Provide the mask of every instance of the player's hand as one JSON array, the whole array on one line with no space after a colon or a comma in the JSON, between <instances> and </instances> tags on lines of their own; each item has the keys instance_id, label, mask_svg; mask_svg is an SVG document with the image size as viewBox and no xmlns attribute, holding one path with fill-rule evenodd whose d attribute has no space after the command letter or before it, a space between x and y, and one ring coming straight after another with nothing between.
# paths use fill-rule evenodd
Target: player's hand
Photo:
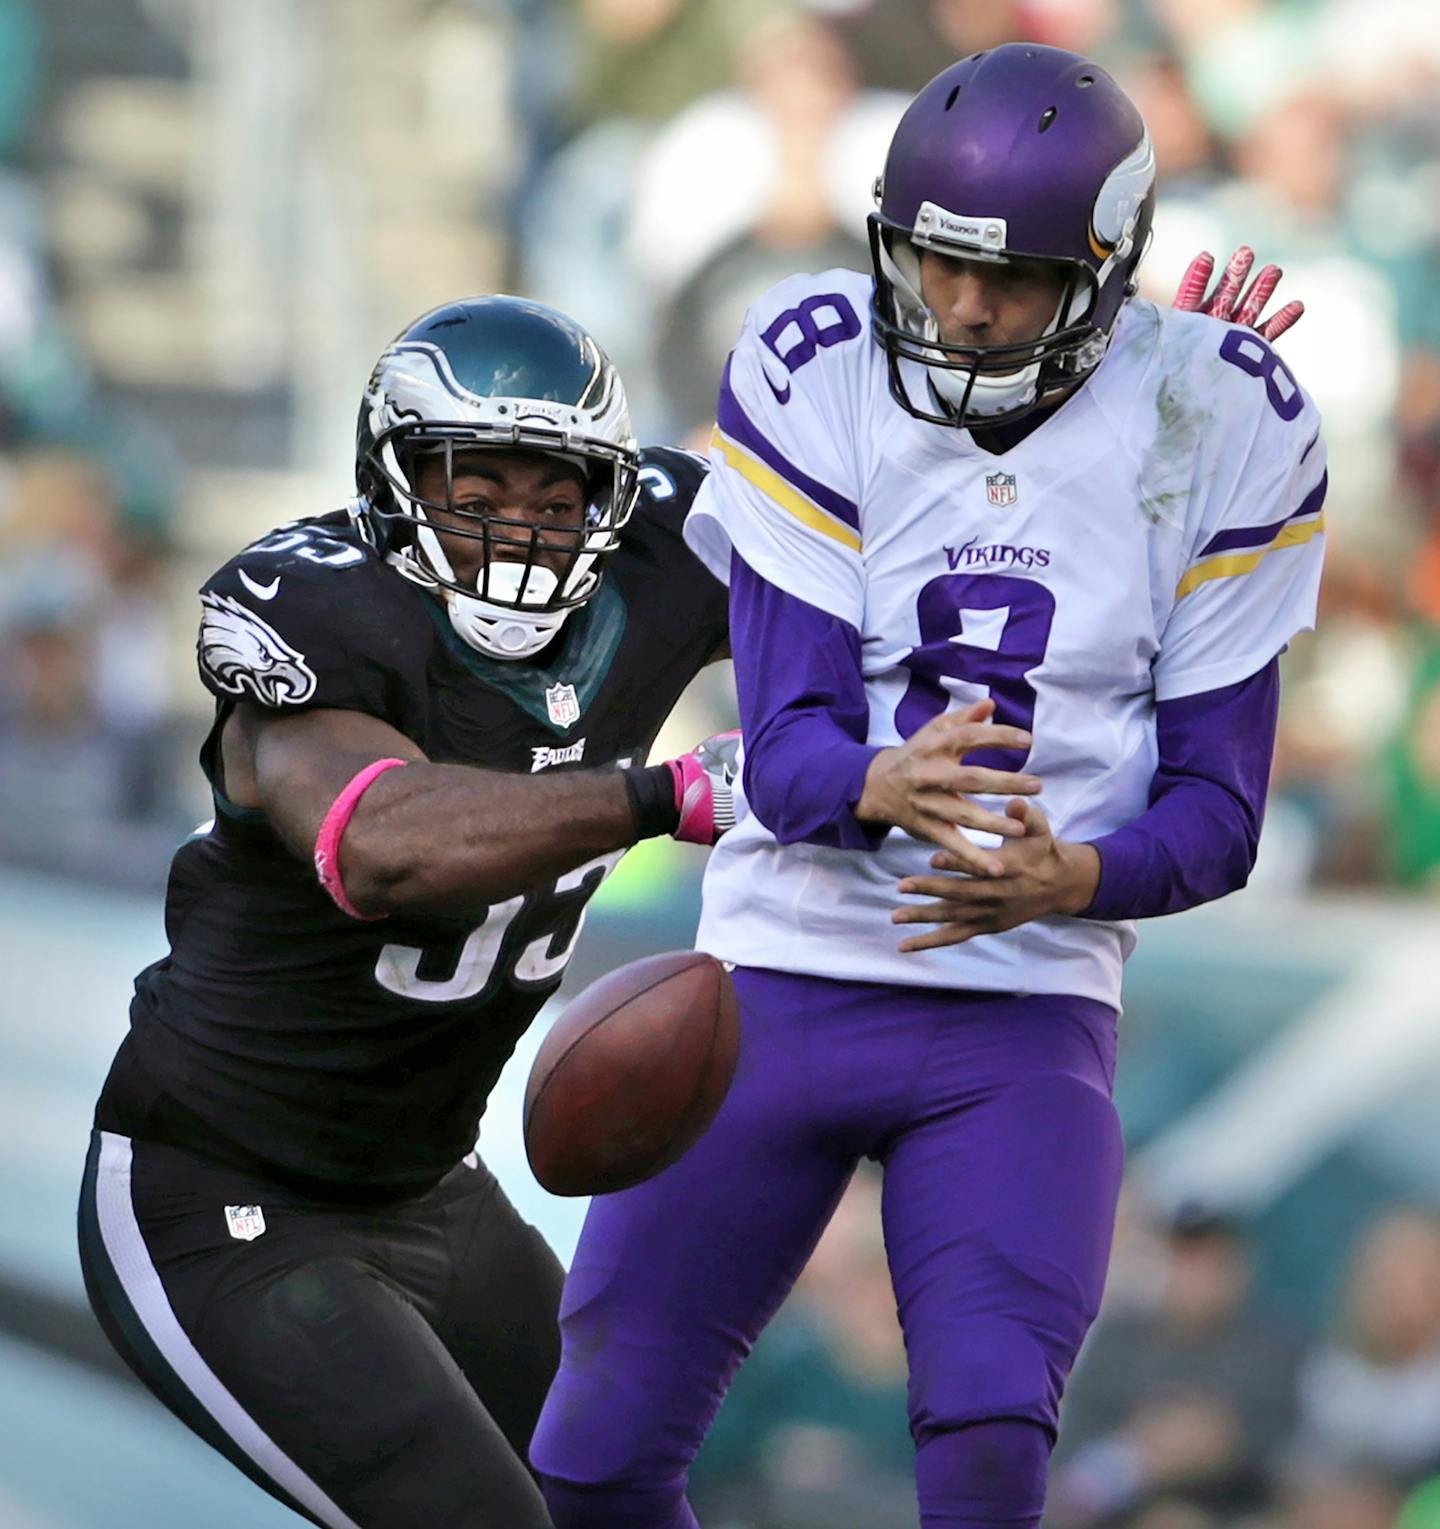
<instances>
[{"instance_id":1,"label":"player's hand","mask_svg":"<svg viewBox=\"0 0 1440 1529\"><path fill-rule=\"evenodd\" d=\"M735 822L734 783L739 773L739 758L742 736L738 730L710 736L684 756L667 762L674 780L679 821L672 835L678 840L712 846Z\"/></svg>"},{"instance_id":2,"label":"player's hand","mask_svg":"<svg viewBox=\"0 0 1440 1529\"><path fill-rule=\"evenodd\" d=\"M979 848L961 831L963 827L1009 837L1023 836L1024 826L969 799L969 795L1033 795L1041 790L1041 781L1034 776L963 764L965 754L988 748L1029 749L1031 736L1018 728L993 723L994 702L986 699L958 712L942 714L915 732L903 745L880 750L871 761L854 815L862 822L890 824L941 847L964 870L975 876L999 876L1004 868L993 852Z\"/></svg>"},{"instance_id":3,"label":"player's hand","mask_svg":"<svg viewBox=\"0 0 1440 1529\"><path fill-rule=\"evenodd\" d=\"M1269 318L1262 319L1261 315L1283 275L1281 268L1272 264L1264 266L1256 276L1248 291L1241 295L1255 259L1254 250L1242 245L1232 255L1215 290L1207 298L1206 293L1215 265L1214 258L1208 251L1195 256L1183 278L1172 304L1175 309L1196 312L1253 328L1267 341L1273 341L1296 323L1305 311L1303 302L1296 300L1287 303Z\"/></svg>"},{"instance_id":4,"label":"player's hand","mask_svg":"<svg viewBox=\"0 0 1440 1529\"><path fill-rule=\"evenodd\" d=\"M1078 914L1093 900L1099 877L1099 856L1091 846L1056 840L1038 803L1017 799L1007 804L1006 815L1022 836L1011 839L995 853L1003 869L998 877L974 877L959 857L943 852L932 857L932 867L943 874L909 877L898 884L901 894L937 899L926 904L901 906L891 916L896 924L937 924L933 931L904 939L898 949L904 953L963 943L976 935L999 932L1053 913Z\"/></svg>"}]
</instances>

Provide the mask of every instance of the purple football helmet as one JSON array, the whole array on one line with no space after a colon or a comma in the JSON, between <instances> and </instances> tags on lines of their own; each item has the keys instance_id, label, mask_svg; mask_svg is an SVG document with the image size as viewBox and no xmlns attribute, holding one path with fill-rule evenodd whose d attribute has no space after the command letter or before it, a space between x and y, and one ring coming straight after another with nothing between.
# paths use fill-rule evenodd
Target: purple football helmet
<instances>
[{"instance_id":1,"label":"purple football helmet","mask_svg":"<svg viewBox=\"0 0 1440 1529\"><path fill-rule=\"evenodd\" d=\"M930 81L908 108L892 139L869 225L876 284L872 328L888 356L891 393L909 413L928 422L963 427L1015 420L1086 377L1100 364L1121 306L1135 291L1135 274L1148 245L1154 200L1155 158L1143 120L1130 100L1101 68L1079 55L1047 46L1013 43L961 60ZM921 293L920 248L962 259L1000 263L1016 258L1054 262L1066 278L1056 312L1040 339L1017 344L963 347L945 343ZM902 359L927 368L931 407L912 398L900 369Z\"/></svg>"}]
</instances>

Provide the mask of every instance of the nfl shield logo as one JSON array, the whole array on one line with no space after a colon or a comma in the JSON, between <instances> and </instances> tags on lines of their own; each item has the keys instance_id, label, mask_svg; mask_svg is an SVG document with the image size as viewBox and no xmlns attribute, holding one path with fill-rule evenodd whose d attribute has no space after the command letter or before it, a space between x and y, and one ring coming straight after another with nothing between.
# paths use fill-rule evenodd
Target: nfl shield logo
<instances>
[{"instance_id":1,"label":"nfl shield logo","mask_svg":"<svg viewBox=\"0 0 1440 1529\"><path fill-rule=\"evenodd\" d=\"M262 1209L259 1205L226 1205L225 1212L228 1228L231 1236L237 1240L252 1241L265 1232L266 1225Z\"/></svg>"},{"instance_id":2,"label":"nfl shield logo","mask_svg":"<svg viewBox=\"0 0 1440 1529\"><path fill-rule=\"evenodd\" d=\"M1007 507L1015 503L1017 499L1016 476L1005 472L986 475L987 497L990 503L997 507Z\"/></svg>"},{"instance_id":3,"label":"nfl shield logo","mask_svg":"<svg viewBox=\"0 0 1440 1529\"><path fill-rule=\"evenodd\" d=\"M568 728L580 719L580 705L573 685L566 683L547 688L545 692L548 716L553 725Z\"/></svg>"}]
</instances>

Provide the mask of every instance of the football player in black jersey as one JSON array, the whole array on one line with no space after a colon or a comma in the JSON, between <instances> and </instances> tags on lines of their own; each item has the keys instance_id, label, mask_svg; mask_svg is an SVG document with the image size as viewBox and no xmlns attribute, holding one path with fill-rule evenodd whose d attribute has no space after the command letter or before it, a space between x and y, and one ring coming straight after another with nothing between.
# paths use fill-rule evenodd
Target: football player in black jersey
<instances>
[{"instance_id":1,"label":"football player in black jersey","mask_svg":"<svg viewBox=\"0 0 1440 1529\"><path fill-rule=\"evenodd\" d=\"M560 1265L473 1152L483 1105L517 1039L559 984L590 897L630 844L666 832L710 842L723 825L724 789L714 753L647 767L644 756L682 689L726 644L726 593L685 548L680 530L705 464L681 450L635 450L620 379L588 333L558 313L514 298L481 298L440 307L408 328L382 355L363 397L357 451L358 496L346 510L285 526L246 548L203 585L198 664L218 705L201 761L214 790L216 821L177 851L166 898L169 954L138 976L130 1024L99 1101L81 1199L79 1240L90 1299L112 1343L167 1406L262 1486L313 1523L367 1529L542 1529L549 1521L523 1456L557 1361Z\"/></svg>"}]
</instances>

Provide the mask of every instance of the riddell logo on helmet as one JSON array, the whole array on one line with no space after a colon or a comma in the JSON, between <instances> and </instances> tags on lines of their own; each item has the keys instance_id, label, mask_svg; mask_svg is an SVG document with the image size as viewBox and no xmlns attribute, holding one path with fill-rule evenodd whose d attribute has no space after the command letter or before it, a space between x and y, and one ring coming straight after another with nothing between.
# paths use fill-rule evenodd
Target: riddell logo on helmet
<instances>
[{"instance_id":1,"label":"riddell logo on helmet","mask_svg":"<svg viewBox=\"0 0 1440 1529\"><path fill-rule=\"evenodd\" d=\"M537 419L549 422L559 421L568 407L560 404L550 404L544 401L534 401L526 400L522 412L518 407L515 413L516 423L523 423L528 420Z\"/></svg>"}]
</instances>

